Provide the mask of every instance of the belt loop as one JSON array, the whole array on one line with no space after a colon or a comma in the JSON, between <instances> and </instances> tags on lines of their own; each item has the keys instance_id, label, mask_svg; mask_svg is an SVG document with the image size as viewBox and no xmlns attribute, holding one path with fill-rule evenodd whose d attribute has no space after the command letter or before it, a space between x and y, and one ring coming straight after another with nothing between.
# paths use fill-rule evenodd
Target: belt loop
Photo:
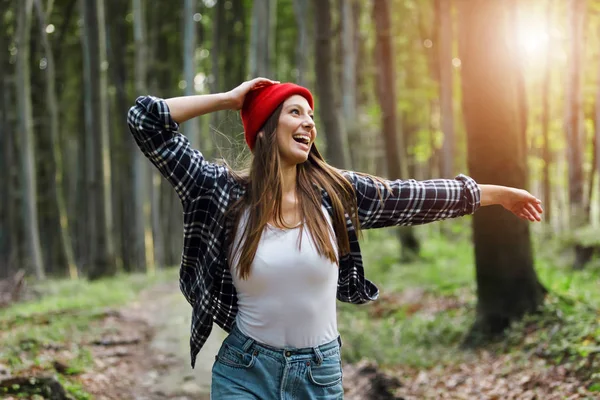
<instances>
[{"instance_id":1,"label":"belt loop","mask_svg":"<svg viewBox=\"0 0 600 400\"><path fill-rule=\"evenodd\" d=\"M341 335L340 336L339 334L337 339L340 349L342 346L342 344Z\"/></svg>"},{"instance_id":2,"label":"belt loop","mask_svg":"<svg viewBox=\"0 0 600 400\"><path fill-rule=\"evenodd\" d=\"M323 355L320 350L318 346L316 347L314 347L313 350L315 354L316 360L316 364L319 365L323 362Z\"/></svg>"},{"instance_id":3,"label":"belt loop","mask_svg":"<svg viewBox=\"0 0 600 400\"><path fill-rule=\"evenodd\" d=\"M248 337L243 346L243 351L247 353L250 348L254 343L254 339Z\"/></svg>"}]
</instances>

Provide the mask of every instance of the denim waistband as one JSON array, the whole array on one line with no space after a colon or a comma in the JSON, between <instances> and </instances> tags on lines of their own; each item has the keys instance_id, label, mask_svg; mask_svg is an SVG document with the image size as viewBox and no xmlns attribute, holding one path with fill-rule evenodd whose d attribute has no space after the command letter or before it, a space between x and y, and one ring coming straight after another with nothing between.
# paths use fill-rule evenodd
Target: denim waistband
<instances>
[{"instance_id":1,"label":"denim waistband","mask_svg":"<svg viewBox=\"0 0 600 400\"><path fill-rule=\"evenodd\" d=\"M287 359L292 361L296 361L315 358L318 365L324 358L339 352L342 345L340 336L328 343L316 347L298 348L291 347L279 348L271 346L258 342L254 339L246 335L240 331L235 323L229 335L234 337L241 347L244 352L259 352L277 359Z\"/></svg>"}]
</instances>

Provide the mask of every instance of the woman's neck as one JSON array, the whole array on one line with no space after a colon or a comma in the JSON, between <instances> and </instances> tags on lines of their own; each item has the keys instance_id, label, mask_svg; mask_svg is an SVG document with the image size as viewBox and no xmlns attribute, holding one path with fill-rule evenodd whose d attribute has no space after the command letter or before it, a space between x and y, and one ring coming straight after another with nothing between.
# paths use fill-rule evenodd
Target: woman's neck
<instances>
[{"instance_id":1,"label":"woman's neck","mask_svg":"<svg viewBox=\"0 0 600 400\"><path fill-rule=\"evenodd\" d=\"M296 189L297 175L297 169L295 165L292 167L282 168L282 193L284 196L288 194L295 193Z\"/></svg>"}]
</instances>

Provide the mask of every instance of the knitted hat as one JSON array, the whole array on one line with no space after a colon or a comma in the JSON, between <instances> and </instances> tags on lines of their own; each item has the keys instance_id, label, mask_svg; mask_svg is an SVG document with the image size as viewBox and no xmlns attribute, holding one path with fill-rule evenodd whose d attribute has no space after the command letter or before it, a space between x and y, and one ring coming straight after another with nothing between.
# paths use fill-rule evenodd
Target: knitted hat
<instances>
[{"instance_id":1,"label":"knitted hat","mask_svg":"<svg viewBox=\"0 0 600 400\"><path fill-rule=\"evenodd\" d=\"M241 111L241 116L244 128L245 139L250 149L253 150L257 135L260 130L277 107L285 101L289 97L297 94L303 96L308 102L312 110L313 106L313 98L311 92L307 89L301 86L291 83L283 83L281 84L275 84L250 91L246 96Z\"/></svg>"}]
</instances>

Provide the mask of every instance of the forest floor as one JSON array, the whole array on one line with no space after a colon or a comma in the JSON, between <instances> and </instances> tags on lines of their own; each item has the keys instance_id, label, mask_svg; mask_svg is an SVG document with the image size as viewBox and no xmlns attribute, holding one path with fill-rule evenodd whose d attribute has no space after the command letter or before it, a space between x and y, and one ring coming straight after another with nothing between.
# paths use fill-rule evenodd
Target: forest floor
<instances>
[{"instance_id":1,"label":"forest floor","mask_svg":"<svg viewBox=\"0 0 600 400\"><path fill-rule=\"evenodd\" d=\"M139 299L105 318L102 322L113 335L104 338L106 343L126 343L119 346L95 346L93 351L94 367L79 377L86 390L100 400L134 399L143 400L175 399L180 400L209 399L210 373L214 358L224 334L220 329L216 328L198 357L196 370L192 370L189 365L188 351L189 307L174 283L157 285L141 293ZM572 374L563 366L552 365L539 357L524 358L520 355L510 354L496 355L492 352L483 350L473 353L469 359L452 366L421 368L394 366L378 371L375 365L365 360L345 366L345 386L348 400L377 399L406 399L499 399L547 400L560 399L599 399L600 393L586 390L586 383ZM458 306L453 299L428 298L421 298L421 309Z\"/></svg>"},{"instance_id":2,"label":"forest floor","mask_svg":"<svg viewBox=\"0 0 600 400\"><path fill-rule=\"evenodd\" d=\"M198 357L196 369L192 370L189 364L189 306L180 294L176 282L158 284L142 292L137 300L113 312L109 312L100 322L104 334L92 349L93 367L78 377L85 391L99 400L158 400L162 399L195 400L209 399L210 377L214 357L225 334L217 326ZM348 400L379 399L408 399L521 399L525 400L582 399L599 399L600 393L586 390L587 383L572 374L564 366L552 365L538 357L524 357L520 354L496 354L482 349L461 363L423 368L392 366L379 370L376 365L365 360L345 366L345 386ZM419 305L421 312L461 306L455 299L425 296L420 291ZM392 304L392 299L383 297L384 304ZM415 305L415 289L409 295Z\"/></svg>"},{"instance_id":3,"label":"forest floor","mask_svg":"<svg viewBox=\"0 0 600 400\"><path fill-rule=\"evenodd\" d=\"M106 346L95 346L93 350L94 367L79 377L86 391L99 400L120 400L124 399L147 400L174 399L181 400L196 400L209 399L210 379L212 365L224 334L216 325L203 350L198 356L195 369L191 369L189 354L189 337L191 309L180 292L176 282L159 284L141 292L139 298L101 321L104 326L102 331L111 333L110 337L105 337Z\"/></svg>"},{"instance_id":4,"label":"forest floor","mask_svg":"<svg viewBox=\"0 0 600 400\"><path fill-rule=\"evenodd\" d=\"M380 300L362 307L339 303L338 324L343 342L345 400L391 400L444 399L509 400L600 399L600 259L584 271L573 273L562 259L551 254L547 258L540 250L536 267L539 278L550 292L540 313L525 318L508 329L504 337L479 349L463 349L460 344L475 317L476 293L469 245L432 239L425 242L420 260L410 264L398 264L396 241L382 234L366 236L363 251L369 275L381 289ZM209 399L210 377L215 355L225 335L216 325L207 343L200 353L194 370L190 368L189 350L190 308L177 286L177 269L162 270L152 277L132 274L93 282L87 280L46 282L39 286L39 296L0 311L0 399L44 398L31 394L23 377L45 377L63 388L69 395L52 399L109 400Z\"/></svg>"}]
</instances>

